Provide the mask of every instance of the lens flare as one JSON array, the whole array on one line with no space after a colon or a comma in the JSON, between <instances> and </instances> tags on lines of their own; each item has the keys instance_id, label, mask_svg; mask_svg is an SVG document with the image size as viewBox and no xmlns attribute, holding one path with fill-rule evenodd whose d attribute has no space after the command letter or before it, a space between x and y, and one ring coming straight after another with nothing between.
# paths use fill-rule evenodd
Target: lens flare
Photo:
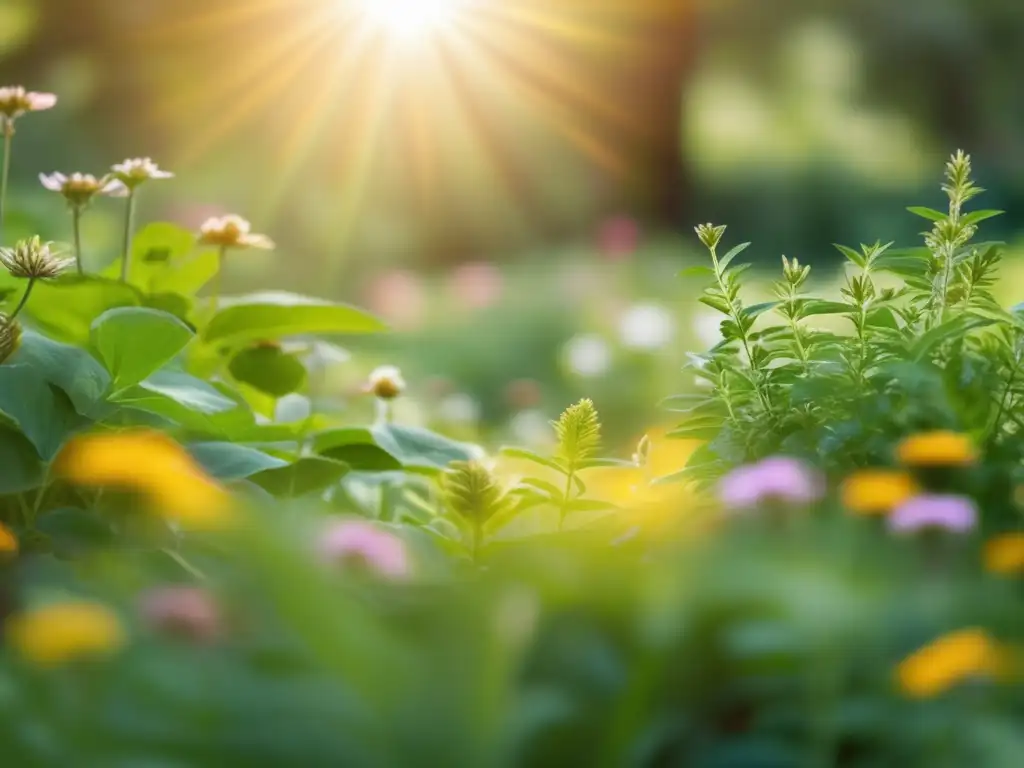
<instances>
[{"instance_id":1,"label":"lens flare","mask_svg":"<svg viewBox=\"0 0 1024 768\"><path fill-rule=\"evenodd\" d=\"M457 21L459 14L467 0L359 0L358 10L366 20L380 30L397 38L405 40L423 39L445 29Z\"/></svg>"}]
</instances>

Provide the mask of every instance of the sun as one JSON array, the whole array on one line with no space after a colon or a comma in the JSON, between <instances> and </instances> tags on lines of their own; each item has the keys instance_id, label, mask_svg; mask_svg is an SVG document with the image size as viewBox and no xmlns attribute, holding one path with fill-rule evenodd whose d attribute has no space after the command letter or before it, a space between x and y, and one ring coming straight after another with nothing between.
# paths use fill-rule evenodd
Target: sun
<instances>
[{"instance_id":1,"label":"sun","mask_svg":"<svg viewBox=\"0 0 1024 768\"><path fill-rule=\"evenodd\" d=\"M468 0L357 0L357 10L366 20L380 31L406 41L426 38L436 34L452 26L458 19Z\"/></svg>"}]
</instances>

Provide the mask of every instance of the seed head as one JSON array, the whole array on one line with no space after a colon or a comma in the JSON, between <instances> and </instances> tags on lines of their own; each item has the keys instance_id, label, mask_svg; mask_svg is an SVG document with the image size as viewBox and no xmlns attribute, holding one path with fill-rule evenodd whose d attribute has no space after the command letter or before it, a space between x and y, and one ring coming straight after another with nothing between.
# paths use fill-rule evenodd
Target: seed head
<instances>
[{"instance_id":1,"label":"seed head","mask_svg":"<svg viewBox=\"0 0 1024 768\"><path fill-rule=\"evenodd\" d=\"M62 194L70 206L80 208L87 206L96 195L117 197L127 195L127 189L121 181L110 175L98 179L91 174L74 173L69 176L59 172L55 172L51 174L40 174L39 179L44 188Z\"/></svg>"},{"instance_id":2,"label":"seed head","mask_svg":"<svg viewBox=\"0 0 1024 768\"><path fill-rule=\"evenodd\" d=\"M381 366L374 370L370 375L366 390L382 400L393 400L400 396L406 388L406 383L399 369L394 366Z\"/></svg>"},{"instance_id":3,"label":"seed head","mask_svg":"<svg viewBox=\"0 0 1024 768\"><path fill-rule=\"evenodd\" d=\"M205 245L219 246L225 248L238 248L242 249L253 248L268 250L275 248L272 240L264 235L251 233L251 224L245 219L236 215L229 215L222 217L211 217L200 227L199 243Z\"/></svg>"},{"instance_id":4,"label":"seed head","mask_svg":"<svg viewBox=\"0 0 1024 768\"><path fill-rule=\"evenodd\" d=\"M20 345L21 337L21 326L17 320L9 318L6 314L0 313L0 364L2 364L16 352Z\"/></svg>"},{"instance_id":5,"label":"seed head","mask_svg":"<svg viewBox=\"0 0 1024 768\"><path fill-rule=\"evenodd\" d=\"M0 261L13 277L31 279L50 279L58 277L67 267L74 263L73 259L60 257L51 249L52 243L43 243L37 235L33 238L17 242L13 248L0 248Z\"/></svg>"},{"instance_id":6,"label":"seed head","mask_svg":"<svg viewBox=\"0 0 1024 768\"><path fill-rule=\"evenodd\" d=\"M9 126L19 117L28 112L46 110L55 106L58 97L54 94L28 91L22 86L5 86L0 88L0 114L4 119L5 124Z\"/></svg>"},{"instance_id":7,"label":"seed head","mask_svg":"<svg viewBox=\"0 0 1024 768\"><path fill-rule=\"evenodd\" d=\"M172 178L175 174L160 169L157 164L148 158L140 158L128 159L111 167L113 177L123 183L129 190L133 190L145 182L154 179L163 179Z\"/></svg>"}]
</instances>

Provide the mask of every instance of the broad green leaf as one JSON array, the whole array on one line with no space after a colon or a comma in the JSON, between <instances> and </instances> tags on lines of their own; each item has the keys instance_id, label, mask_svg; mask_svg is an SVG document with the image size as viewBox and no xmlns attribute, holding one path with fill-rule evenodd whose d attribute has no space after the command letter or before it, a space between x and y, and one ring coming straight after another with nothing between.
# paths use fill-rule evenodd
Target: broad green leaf
<instances>
[{"instance_id":1,"label":"broad green leaf","mask_svg":"<svg viewBox=\"0 0 1024 768\"><path fill-rule=\"evenodd\" d=\"M208 383L183 373L168 371L159 371L138 385L129 388L117 394L116 401L120 404L163 417L187 429L204 435L232 440L237 432L242 432L252 427L254 422L252 414L238 403Z\"/></svg>"},{"instance_id":2,"label":"broad green leaf","mask_svg":"<svg viewBox=\"0 0 1024 768\"><path fill-rule=\"evenodd\" d=\"M907 208L908 211L920 217L936 222L944 220L948 217L947 213L926 207L920 206L912 206Z\"/></svg>"},{"instance_id":3,"label":"broad green leaf","mask_svg":"<svg viewBox=\"0 0 1024 768\"><path fill-rule=\"evenodd\" d=\"M282 459L252 448L228 442L207 442L188 445L188 450L210 475L221 480L236 480L246 478L263 471L285 467L289 464Z\"/></svg>"},{"instance_id":4,"label":"broad green leaf","mask_svg":"<svg viewBox=\"0 0 1024 768\"><path fill-rule=\"evenodd\" d=\"M193 256L196 246L196 235L172 223L154 222L140 229L133 238L130 272L130 283L148 294L178 294L190 297L216 273L218 262L216 251L208 250ZM115 281L120 277L121 261L116 260L101 273L105 277Z\"/></svg>"},{"instance_id":5,"label":"broad green leaf","mask_svg":"<svg viewBox=\"0 0 1024 768\"><path fill-rule=\"evenodd\" d=\"M857 266L863 268L866 264L866 257L860 252L847 246L839 244L834 244L834 247L838 250L851 262Z\"/></svg>"},{"instance_id":6,"label":"broad green leaf","mask_svg":"<svg viewBox=\"0 0 1024 768\"><path fill-rule=\"evenodd\" d=\"M405 469L443 470L454 461L463 461L481 457L482 451L476 446L451 440L443 436L425 429L396 425L377 425L371 430L377 445L400 462Z\"/></svg>"},{"instance_id":7,"label":"broad green leaf","mask_svg":"<svg viewBox=\"0 0 1024 768\"><path fill-rule=\"evenodd\" d=\"M324 457L304 457L293 463L283 467L264 470L251 476L250 480L276 497L289 498L304 496L322 491L333 485L349 472L350 468L347 464Z\"/></svg>"},{"instance_id":8,"label":"broad green leaf","mask_svg":"<svg viewBox=\"0 0 1024 768\"><path fill-rule=\"evenodd\" d=\"M0 495L21 493L39 487L44 479L45 467L32 443L23 435L11 427L0 425L0 489Z\"/></svg>"},{"instance_id":9,"label":"broad green leaf","mask_svg":"<svg viewBox=\"0 0 1024 768\"><path fill-rule=\"evenodd\" d=\"M89 343L92 325L95 319L112 308L140 306L145 302L136 288L118 282L94 276L81 277L73 275L62 277L55 281L37 282L25 310L35 326L55 339L81 345Z\"/></svg>"},{"instance_id":10,"label":"broad green leaf","mask_svg":"<svg viewBox=\"0 0 1024 768\"><path fill-rule=\"evenodd\" d=\"M46 381L62 389L68 396L78 412L91 418L100 419L110 412L110 407L103 401L111 385L110 376L99 362L83 349L54 341L29 330L25 330L19 350L9 359L8 364L23 365L38 373Z\"/></svg>"},{"instance_id":11,"label":"broad green leaf","mask_svg":"<svg viewBox=\"0 0 1024 768\"><path fill-rule=\"evenodd\" d=\"M286 353L274 345L250 347L239 352L229 362L229 370L233 378L275 398L279 398L302 389L307 377L306 369L296 355Z\"/></svg>"},{"instance_id":12,"label":"broad green leaf","mask_svg":"<svg viewBox=\"0 0 1024 768\"><path fill-rule=\"evenodd\" d=\"M67 394L46 381L37 370L23 365L2 365L0 369L0 410L14 420L25 435L34 445L40 457L49 462L60 449L68 437L91 424L91 420L76 412Z\"/></svg>"},{"instance_id":13,"label":"broad green leaf","mask_svg":"<svg viewBox=\"0 0 1024 768\"><path fill-rule=\"evenodd\" d=\"M347 428L326 431L316 435L313 444L315 453L346 463L355 471L379 472L400 470L402 466L401 462L378 445L373 434L369 429L359 428Z\"/></svg>"},{"instance_id":14,"label":"broad green leaf","mask_svg":"<svg viewBox=\"0 0 1024 768\"><path fill-rule=\"evenodd\" d=\"M107 311L94 322L91 337L92 344L105 364L113 379L113 387L118 390L139 383L181 352L194 336L192 330L174 316L163 311L141 308L120 308Z\"/></svg>"},{"instance_id":15,"label":"broad green leaf","mask_svg":"<svg viewBox=\"0 0 1024 768\"><path fill-rule=\"evenodd\" d=\"M264 340L274 340L289 336L305 334L342 334L369 333L387 330L383 323L360 309L284 292L267 292L235 299L231 304L217 313L203 333L204 341L225 344L236 344Z\"/></svg>"},{"instance_id":16,"label":"broad green leaf","mask_svg":"<svg viewBox=\"0 0 1024 768\"><path fill-rule=\"evenodd\" d=\"M912 360L919 361L923 359L937 346L946 341L979 327L990 325L993 321L980 317L972 317L965 315L957 315L925 332L916 339L910 352Z\"/></svg>"}]
</instances>

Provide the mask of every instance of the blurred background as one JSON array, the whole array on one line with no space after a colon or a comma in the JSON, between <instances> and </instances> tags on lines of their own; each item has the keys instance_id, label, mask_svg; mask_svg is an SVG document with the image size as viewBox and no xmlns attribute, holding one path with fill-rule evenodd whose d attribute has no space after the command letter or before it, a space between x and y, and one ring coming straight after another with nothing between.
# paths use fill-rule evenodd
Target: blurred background
<instances>
[{"instance_id":1,"label":"blurred background","mask_svg":"<svg viewBox=\"0 0 1024 768\"><path fill-rule=\"evenodd\" d=\"M915 241L922 226L905 205L943 206L939 183L944 158L959 146L972 153L987 206L1007 211L985 234L1014 242L1024 209L1024 94L1017 77L1024 67L1024 7L1016 0L290 0L0 0L1 79L61 95L57 111L20 121L13 166L11 235L34 233L66 241L69 222L59 199L37 184L39 171L99 171L127 156L151 156L178 178L146 189L141 213L195 229L209 215L238 212L280 244L272 254L241 255L230 263L225 283L234 293L273 287L366 305L389 321L396 334L361 341L333 385L343 390L379 361L399 364L412 386L401 417L494 443L546 441L548 420L575 397L593 396L604 418L612 450L624 452L647 429L665 421L656 401L689 385L681 371L686 353L715 343L718 322L694 300L700 286L676 275L699 258L691 226L704 221L729 224L729 241L752 240L762 294L768 292L782 253L813 264L822 284L835 284L833 242ZM118 203L103 200L84 222L90 257L97 266L114 258L121 218Z\"/></svg>"}]
</instances>

